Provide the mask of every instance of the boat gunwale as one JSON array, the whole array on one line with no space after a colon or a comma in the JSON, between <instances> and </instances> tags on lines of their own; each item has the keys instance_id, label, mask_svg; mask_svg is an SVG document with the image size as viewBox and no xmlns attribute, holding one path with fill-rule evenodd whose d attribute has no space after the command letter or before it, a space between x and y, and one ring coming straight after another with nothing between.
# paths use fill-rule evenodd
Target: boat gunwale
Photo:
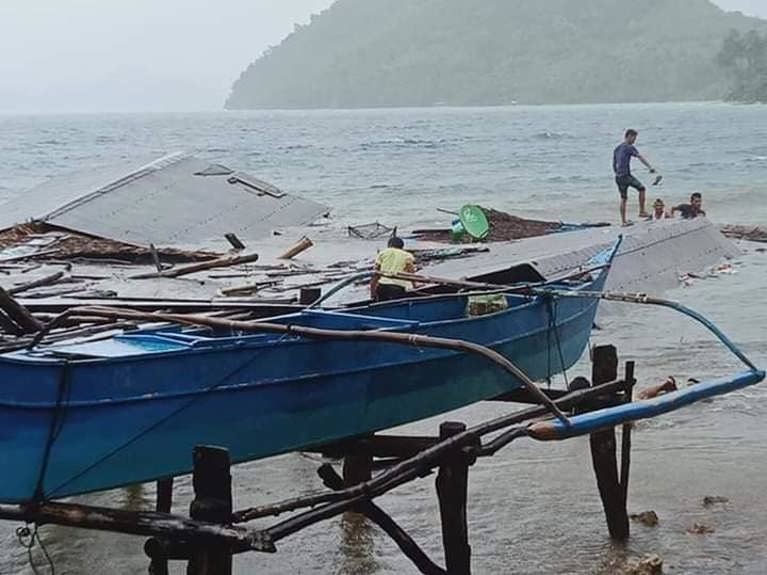
<instances>
[{"instance_id":1,"label":"boat gunwale","mask_svg":"<svg viewBox=\"0 0 767 575\"><path fill-rule=\"evenodd\" d=\"M163 358L192 353L212 353L240 349L255 349L282 346L287 344L316 343L317 339L304 336L286 334L267 341L257 341L262 334L254 334L216 338L219 343L216 347L200 346L188 346L175 349L145 352L128 355L99 357L83 357L73 356L72 358L37 356L32 355L20 357L15 356L18 352L0 355L0 367L3 363L21 366L60 367L67 365L82 365L94 363L119 363ZM469 322L476 322L499 318L503 315L526 310L535 305L540 305L547 296L539 295L508 294L529 300L499 311L472 317L465 317L421 323L417 320L403 320L412 323L409 327L396 326L384 327L368 330L372 332L395 332L408 333L414 330L432 327L442 327L448 324L459 326ZM601 279L601 275L592 280L568 289L580 291L586 291ZM457 293L437 296L446 299L468 296L465 294ZM289 316L277 316L259 319L258 322L268 323L268 319L275 320ZM56 352L56 345L41 351ZM418 298L411 298L400 302L418 302ZM89 343L81 344L64 344L60 348ZM124 335L139 335L139 330ZM364 305L357 308L339 308L342 309L363 309ZM153 329L153 335L160 330ZM367 316L373 319L377 316Z\"/></svg>"},{"instance_id":2,"label":"boat gunwale","mask_svg":"<svg viewBox=\"0 0 767 575\"><path fill-rule=\"evenodd\" d=\"M238 391L261 387L268 387L292 383L305 382L324 377L333 377L394 368L416 363L425 364L435 361L442 361L447 357L461 355L466 353L448 350L436 350L439 355L425 360L410 360L377 364L375 367L365 366L340 370L308 374L294 377L215 386L161 394L157 393L145 394L138 396L115 398L106 398L98 400L68 400L67 407L78 408L110 406L149 401L167 400L198 396L220 391ZM0 399L0 408L22 409L24 410L51 409L55 408L55 402L11 402ZM494 348L511 343L517 340L533 337L548 330L549 326L546 325L517 334L513 337L483 344L485 347ZM577 320L585 314L590 313L590 308L599 304L595 299L590 306L571 315L556 323L557 328L566 326ZM298 337L293 340L297 343L306 344L317 341ZM198 352L216 352L211 349L197 349ZM164 353L161 357L168 357Z\"/></svg>"}]
</instances>

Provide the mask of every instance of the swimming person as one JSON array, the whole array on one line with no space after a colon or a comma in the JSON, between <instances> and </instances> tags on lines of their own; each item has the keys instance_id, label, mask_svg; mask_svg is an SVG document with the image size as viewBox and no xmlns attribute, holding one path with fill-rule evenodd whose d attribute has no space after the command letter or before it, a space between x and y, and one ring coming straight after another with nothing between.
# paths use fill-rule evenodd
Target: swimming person
<instances>
[{"instance_id":1,"label":"swimming person","mask_svg":"<svg viewBox=\"0 0 767 575\"><path fill-rule=\"evenodd\" d=\"M381 251L377 256L375 262L375 271L394 274L399 273L416 273L415 258L411 253L404 250L404 243L402 239L396 236L389 239L387 248ZM384 301L403 298L408 288L412 287L412 282L404 280L382 276L375 273L370 283L371 299L378 301Z\"/></svg>"},{"instance_id":2,"label":"swimming person","mask_svg":"<svg viewBox=\"0 0 767 575\"><path fill-rule=\"evenodd\" d=\"M665 219L670 217L669 213L665 211L665 205L662 199L657 198L653 204L653 213L651 217L652 221Z\"/></svg>"},{"instance_id":3,"label":"swimming person","mask_svg":"<svg viewBox=\"0 0 767 575\"><path fill-rule=\"evenodd\" d=\"M702 208L702 193L696 192L691 195L690 204L681 204L672 208L671 216L674 216L676 212L680 213L682 218L687 219L692 219L701 216L706 216L706 212Z\"/></svg>"},{"instance_id":4,"label":"swimming person","mask_svg":"<svg viewBox=\"0 0 767 575\"><path fill-rule=\"evenodd\" d=\"M615 148L613 158L613 167L615 175L615 179L621 197L620 208L621 224L625 226L632 225L626 215L628 192L629 187L635 188L639 193L639 204L640 210L639 217L644 218L650 217L645 208L646 188L631 172L630 166L632 157L636 157L649 169L650 173L656 173L655 169L648 162L639 152L635 146L638 133L635 129L628 129L625 133L623 142Z\"/></svg>"}]
</instances>

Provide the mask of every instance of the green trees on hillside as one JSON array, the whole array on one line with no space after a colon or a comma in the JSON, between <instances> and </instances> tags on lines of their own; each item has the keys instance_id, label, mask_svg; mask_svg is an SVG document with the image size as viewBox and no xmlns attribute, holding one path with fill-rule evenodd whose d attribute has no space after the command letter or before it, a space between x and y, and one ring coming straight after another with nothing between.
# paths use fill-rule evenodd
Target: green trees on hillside
<instances>
[{"instance_id":1,"label":"green trees on hillside","mask_svg":"<svg viewBox=\"0 0 767 575\"><path fill-rule=\"evenodd\" d=\"M252 63L235 83L226 108L384 107L389 106L468 105L660 101L717 99L726 96L731 81L728 72L717 63L717 54L730 29L745 33L752 29L767 31L767 22L733 13L726 13L707 0L458 0L339 0Z\"/></svg>"},{"instance_id":2,"label":"green trees on hillside","mask_svg":"<svg viewBox=\"0 0 767 575\"><path fill-rule=\"evenodd\" d=\"M727 99L745 102L760 102L767 103L767 33L761 34L753 30L743 34L733 29L725 39L718 57L719 64L726 70L733 80L733 85Z\"/></svg>"}]
</instances>

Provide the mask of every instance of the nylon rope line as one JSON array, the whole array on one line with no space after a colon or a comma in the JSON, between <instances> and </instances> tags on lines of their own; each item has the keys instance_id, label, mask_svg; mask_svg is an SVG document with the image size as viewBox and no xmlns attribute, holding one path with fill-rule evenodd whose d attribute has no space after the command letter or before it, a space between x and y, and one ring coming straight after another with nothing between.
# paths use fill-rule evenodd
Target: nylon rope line
<instances>
[{"instance_id":1,"label":"nylon rope line","mask_svg":"<svg viewBox=\"0 0 767 575\"><path fill-rule=\"evenodd\" d=\"M35 501L40 501L45 499L44 486L53 446L60 434L63 428L64 417L66 413L66 407L69 402L71 388L70 381L70 364L65 358L58 386L56 403L52 414L50 427L43 454L40 470L36 484L33 497Z\"/></svg>"},{"instance_id":2,"label":"nylon rope line","mask_svg":"<svg viewBox=\"0 0 767 575\"><path fill-rule=\"evenodd\" d=\"M30 567L35 575L42 575L35 562L32 552L36 544L39 546L48 565L49 569L51 575L55 575L55 565L48 551L39 534L39 526L35 523L32 530L28 524L18 527L15 532L19 544L26 549L28 561Z\"/></svg>"},{"instance_id":3,"label":"nylon rope line","mask_svg":"<svg viewBox=\"0 0 767 575\"><path fill-rule=\"evenodd\" d=\"M553 298L553 304L554 324L553 322L554 329L554 333L563 376L567 390L571 389L568 379L567 372L559 334L558 326L556 320L558 306L558 302ZM588 332L591 333L591 327Z\"/></svg>"},{"instance_id":4,"label":"nylon rope line","mask_svg":"<svg viewBox=\"0 0 767 575\"><path fill-rule=\"evenodd\" d=\"M546 297L547 305L546 307L548 320L548 328L546 333L547 353L547 385L550 390L552 383L552 366L551 333L553 319L551 312L551 307L549 301L550 298Z\"/></svg>"},{"instance_id":5,"label":"nylon rope line","mask_svg":"<svg viewBox=\"0 0 767 575\"><path fill-rule=\"evenodd\" d=\"M207 393L216 389L225 383L232 377L250 365L263 354L265 350L260 350L212 385L202 389L200 393L197 394L185 403L161 418L137 434L98 459L48 492L47 497L53 497L59 491L85 475L121 451L147 435L169 420L190 407L202 398ZM278 339L278 341L284 340L290 334L285 334Z\"/></svg>"}]
</instances>

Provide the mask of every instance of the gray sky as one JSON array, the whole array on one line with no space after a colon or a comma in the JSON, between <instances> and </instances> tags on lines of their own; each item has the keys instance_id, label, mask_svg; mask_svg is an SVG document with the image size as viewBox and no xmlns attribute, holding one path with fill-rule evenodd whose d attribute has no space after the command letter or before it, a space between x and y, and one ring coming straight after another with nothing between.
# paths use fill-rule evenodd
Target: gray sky
<instances>
[{"instance_id":1,"label":"gray sky","mask_svg":"<svg viewBox=\"0 0 767 575\"><path fill-rule=\"evenodd\" d=\"M243 69L268 46L278 44L293 28L294 23L306 23L311 15L329 6L333 0L0 0L0 111L30 112L181 111L221 109L232 83ZM714 0L724 7L767 17L767 0Z\"/></svg>"}]
</instances>

